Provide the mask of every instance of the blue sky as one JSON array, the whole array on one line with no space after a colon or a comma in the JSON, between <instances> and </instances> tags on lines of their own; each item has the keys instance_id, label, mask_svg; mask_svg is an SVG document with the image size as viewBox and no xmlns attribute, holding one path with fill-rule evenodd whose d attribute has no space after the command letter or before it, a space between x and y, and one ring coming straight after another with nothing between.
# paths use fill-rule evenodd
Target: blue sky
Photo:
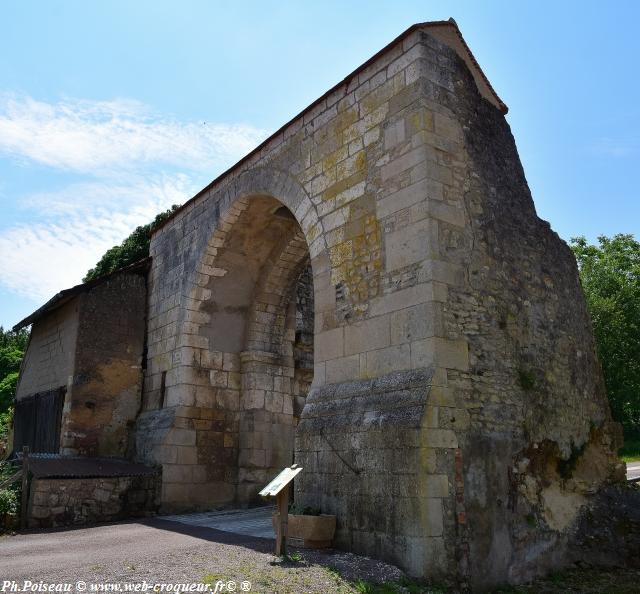
<instances>
[{"instance_id":1,"label":"blue sky","mask_svg":"<svg viewBox=\"0 0 640 594\"><path fill-rule=\"evenodd\" d=\"M640 236L640 195L635 174L640 155L640 80L638 76L640 2L537 2L477 1L301 2L125 1L23 0L3 3L0 20L0 325L11 326L59 290L76 283L107 248L121 241L132 228L151 219L156 212L190 196L413 23L454 17L481 66L510 110L508 116L539 214L565 239L582 234L593 240L600 234L631 233Z\"/></svg>"}]
</instances>

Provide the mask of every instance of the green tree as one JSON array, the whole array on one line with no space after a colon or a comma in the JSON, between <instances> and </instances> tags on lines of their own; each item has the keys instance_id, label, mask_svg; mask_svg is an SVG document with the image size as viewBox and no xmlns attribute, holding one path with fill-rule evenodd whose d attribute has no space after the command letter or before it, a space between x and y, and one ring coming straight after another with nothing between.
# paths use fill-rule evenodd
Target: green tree
<instances>
[{"instance_id":1,"label":"green tree","mask_svg":"<svg viewBox=\"0 0 640 594\"><path fill-rule=\"evenodd\" d=\"M20 366L25 352L29 334L27 330L21 330L17 332L9 331L5 331L0 325L0 414L7 412L12 405L15 393Z\"/></svg>"},{"instance_id":2,"label":"green tree","mask_svg":"<svg viewBox=\"0 0 640 594\"><path fill-rule=\"evenodd\" d=\"M5 376L0 382L0 412L7 412L10 408L12 406L16 391L19 374L18 372L12 372Z\"/></svg>"},{"instance_id":3,"label":"green tree","mask_svg":"<svg viewBox=\"0 0 640 594\"><path fill-rule=\"evenodd\" d=\"M146 225L137 227L120 245L112 247L103 255L94 268L89 270L83 280L85 282L92 280L126 266L134 263L148 256L151 236L154 228L169 218L179 208L179 205L174 205L169 209L159 214L155 218L152 222Z\"/></svg>"},{"instance_id":4,"label":"green tree","mask_svg":"<svg viewBox=\"0 0 640 594\"><path fill-rule=\"evenodd\" d=\"M627 437L636 436L640 433L640 245L631 234L619 234L610 238L603 236L598 237L598 245L590 245L584 237L572 238L571 245L579 266L581 280L593 324L597 346L614 419L622 423Z\"/></svg>"}]
</instances>

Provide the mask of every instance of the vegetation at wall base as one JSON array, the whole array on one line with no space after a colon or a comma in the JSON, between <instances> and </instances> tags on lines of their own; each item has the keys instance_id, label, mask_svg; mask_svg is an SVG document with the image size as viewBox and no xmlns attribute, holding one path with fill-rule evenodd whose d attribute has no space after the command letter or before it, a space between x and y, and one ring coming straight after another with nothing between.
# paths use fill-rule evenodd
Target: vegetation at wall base
<instances>
[{"instance_id":1,"label":"vegetation at wall base","mask_svg":"<svg viewBox=\"0 0 640 594\"><path fill-rule=\"evenodd\" d=\"M626 440L640 439L640 244L630 234L618 234L610 238L605 236L598 237L598 245L590 245L584 237L573 238L570 242L578 263L582 285L591 317L599 356L614 419L623 425Z\"/></svg>"}]
</instances>

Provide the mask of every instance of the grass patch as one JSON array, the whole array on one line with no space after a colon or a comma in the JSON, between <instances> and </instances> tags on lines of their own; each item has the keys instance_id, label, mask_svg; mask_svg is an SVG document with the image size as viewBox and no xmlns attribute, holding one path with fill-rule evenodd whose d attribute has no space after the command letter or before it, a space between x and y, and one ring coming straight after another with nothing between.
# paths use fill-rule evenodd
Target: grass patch
<instances>
[{"instance_id":1,"label":"grass patch","mask_svg":"<svg viewBox=\"0 0 640 594\"><path fill-rule=\"evenodd\" d=\"M624 447L620 449L619 454L621 459L626 462L631 462L640 461L640 438L631 439L625 440Z\"/></svg>"}]
</instances>

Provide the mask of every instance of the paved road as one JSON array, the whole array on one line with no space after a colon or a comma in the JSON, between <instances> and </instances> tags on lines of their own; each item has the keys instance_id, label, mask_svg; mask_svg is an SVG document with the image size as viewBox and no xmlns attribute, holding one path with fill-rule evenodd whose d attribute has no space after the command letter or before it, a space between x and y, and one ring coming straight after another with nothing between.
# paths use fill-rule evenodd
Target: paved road
<instances>
[{"instance_id":1,"label":"paved road","mask_svg":"<svg viewBox=\"0 0 640 594\"><path fill-rule=\"evenodd\" d=\"M162 519L181 523L192 526L207 527L226 532L259 538L274 539L274 534L271 517L276 508L272 507L261 507L253 509L218 512L194 513L180 515L164 516Z\"/></svg>"},{"instance_id":2,"label":"paved road","mask_svg":"<svg viewBox=\"0 0 640 594\"><path fill-rule=\"evenodd\" d=\"M127 585L144 586L146 594L152 594L153 584L200 584L206 581L248 580L253 584L251 592L276 592L324 594L338 590L355 594L357 589L344 582L337 586L335 574L327 568L335 568L347 580L398 581L403 575L396 567L364 557L332 550L318 551L305 550L302 562L283 562L274 556L274 543L270 522L271 508L218 513L190 514L152 518L141 521L100 525L88 528L31 532L0 538L0 592L3 580L15 580L20 589L24 580L49 584L69 584L71 593L91 594L93 586L102 586L113 592L132 591ZM268 534L271 538L258 538L251 534Z\"/></svg>"},{"instance_id":3,"label":"paved road","mask_svg":"<svg viewBox=\"0 0 640 594\"><path fill-rule=\"evenodd\" d=\"M628 462L627 465L627 478L630 479L636 478L640 478L640 462Z\"/></svg>"},{"instance_id":4,"label":"paved road","mask_svg":"<svg viewBox=\"0 0 640 594\"><path fill-rule=\"evenodd\" d=\"M51 581L62 580L70 576L84 576L94 568L113 567L123 568L140 566L147 560L156 557L180 557L195 549L201 550L211 543L237 545L263 553L270 552L273 547L273 540L216 530L210 527L173 521L159 517L141 521L102 525L85 528L26 533L0 538L0 579L31 580L45 579ZM229 517L226 521L228 526L234 520ZM219 518L216 523L223 524L223 520Z\"/></svg>"}]
</instances>

